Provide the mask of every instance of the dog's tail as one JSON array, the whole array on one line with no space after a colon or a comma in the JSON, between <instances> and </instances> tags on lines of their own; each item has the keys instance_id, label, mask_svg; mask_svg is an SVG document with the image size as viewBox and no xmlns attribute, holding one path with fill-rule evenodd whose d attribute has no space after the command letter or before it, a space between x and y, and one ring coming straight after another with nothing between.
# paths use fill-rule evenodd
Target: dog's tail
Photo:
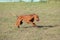
<instances>
[{"instance_id":1,"label":"dog's tail","mask_svg":"<svg viewBox=\"0 0 60 40\"><path fill-rule=\"evenodd\" d=\"M9 13L13 16L18 17L15 13Z\"/></svg>"}]
</instances>

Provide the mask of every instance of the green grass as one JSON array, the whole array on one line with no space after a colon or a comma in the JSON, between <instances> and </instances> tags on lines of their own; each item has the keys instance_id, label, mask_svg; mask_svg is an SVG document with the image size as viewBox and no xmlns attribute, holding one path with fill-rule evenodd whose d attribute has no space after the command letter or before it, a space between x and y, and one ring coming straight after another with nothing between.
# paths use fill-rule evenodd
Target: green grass
<instances>
[{"instance_id":1,"label":"green grass","mask_svg":"<svg viewBox=\"0 0 60 40\"><path fill-rule=\"evenodd\" d=\"M23 3L0 3L0 40L60 40L60 2L51 2L47 3L49 2L45 3L25 3L21 2ZM24 24L20 26L22 27L18 29L15 25L16 19L17 19L16 14L17 16L27 14L33 14L31 13L36 13L38 16L39 14L40 22L34 22L38 25L43 27L37 28L31 27L29 27L33 25L25 23Z\"/></svg>"}]
</instances>

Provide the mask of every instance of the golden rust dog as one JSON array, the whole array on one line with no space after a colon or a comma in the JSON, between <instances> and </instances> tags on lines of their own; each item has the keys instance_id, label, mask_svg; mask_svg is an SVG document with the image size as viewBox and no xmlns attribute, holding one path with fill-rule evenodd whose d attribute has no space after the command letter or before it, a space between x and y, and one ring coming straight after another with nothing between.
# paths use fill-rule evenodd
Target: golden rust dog
<instances>
[{"instance_id":1,"label":"golden rust dog","mask_svg":"<svg viewBox=\"0 0 60 40\"><path fill-rule=\"evenodd\" d=\"M33 26L37 26L36 25L34 22L34 20L39 21L39 16L35 14L29 14L31 15L26 15L18 16L16 23L16 25L19 29L19 27L23 22L24 21L29 24L30 22Z\"/></svg>"}]
</instances>

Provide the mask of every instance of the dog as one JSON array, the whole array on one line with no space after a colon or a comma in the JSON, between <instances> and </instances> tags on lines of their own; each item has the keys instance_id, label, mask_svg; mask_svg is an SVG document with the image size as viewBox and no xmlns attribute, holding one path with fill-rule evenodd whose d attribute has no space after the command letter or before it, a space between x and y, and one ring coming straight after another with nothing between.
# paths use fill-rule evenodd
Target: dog
<instances>
[{"instance_id":1,"label":"dog","mask_svg":"<svg viewBox=\"0 0 60 40\"><path fill-rule=\"evenodd\" d=\"M22 26L23 22L24 21L29 24L32 24L34 28L36 25L34 22L35 20L38 21L39 21L39 16L36 14L31 14L29 15L22 15L17 17L16 25L19 29L21 24Z\"/></svg>"}]
</instances>

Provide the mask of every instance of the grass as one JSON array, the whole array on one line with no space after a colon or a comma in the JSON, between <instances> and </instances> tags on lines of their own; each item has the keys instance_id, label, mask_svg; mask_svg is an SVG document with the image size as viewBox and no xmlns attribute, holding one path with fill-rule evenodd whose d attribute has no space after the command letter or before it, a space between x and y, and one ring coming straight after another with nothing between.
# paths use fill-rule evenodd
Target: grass
<instances>
[{"instance_id":1,"label":"grass","mask_svg":"<svg viewBox=\"0 0 60 40\"><path fill-rule=\"evenodd\" d=\"M54 3L56 2L42 3L25 3L21 2L23 3L0 3L0 40L60 40L60 2ZM24 23L24 24L20 26L22 27L18 29L15 25L16 19L17 18L16 15L19 15L17 16L27 14L33 14L31 13L36 13L38 16L39 14L40 22L34 22L41 27L37 28L31 27L30 28L31 24Z\"/></svg>"}]
</instances>

